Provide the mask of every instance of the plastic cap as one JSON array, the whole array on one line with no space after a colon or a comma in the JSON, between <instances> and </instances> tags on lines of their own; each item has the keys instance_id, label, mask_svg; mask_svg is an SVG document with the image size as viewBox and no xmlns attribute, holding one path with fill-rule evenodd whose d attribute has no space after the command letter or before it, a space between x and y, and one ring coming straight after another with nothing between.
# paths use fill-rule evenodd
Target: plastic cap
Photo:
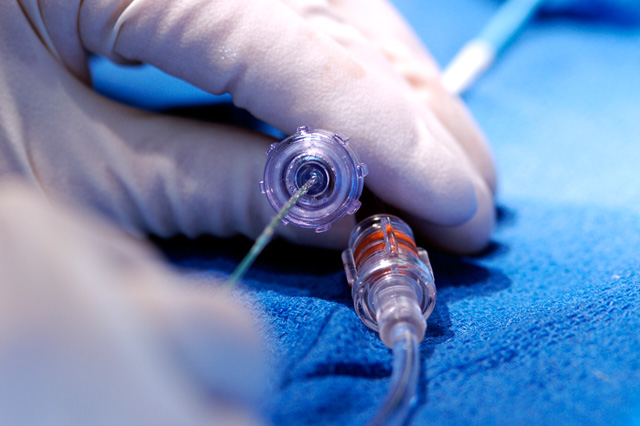
<instances>
[{"instance_id":1,"label":"plastic cap","mask_svg":"<svg viewBox=\"0 0 640 426\"><path fill-rule=\"evenodd\" d=\"M279 211L296 192L311 178L315 177L316 181L309 190L296 204L283 219L284 224L289 222L302 227L315 228L317 233L328 230L331 224L346 214L354 214L361 205L359 198L362 192L367 169L345 136L305 126L299 128L295 134L278 143L272 144L267 152L268 158L264 173L264 181L260 183L261 191L265 193L274 210Z\"/></svg>"}]
</instances>

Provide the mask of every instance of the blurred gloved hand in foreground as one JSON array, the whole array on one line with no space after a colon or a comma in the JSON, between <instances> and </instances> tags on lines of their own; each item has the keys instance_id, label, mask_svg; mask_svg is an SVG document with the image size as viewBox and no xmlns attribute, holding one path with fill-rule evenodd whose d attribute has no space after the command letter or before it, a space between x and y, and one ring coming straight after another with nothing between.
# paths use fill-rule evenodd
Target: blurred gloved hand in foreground
<instances>
[{"instance_id":1,"label":"blurred gloved hand in foreground","mask_svg":"<svg viewBox=\"0 0 640 426\"><path fill-rule=\"evenodd\" d=\"M461 101L444 92L436 65L395 10L383 0L297 0L210 1L206 0L18 0L0 4L0 173L23 175L46 194L87 205L109 217L131 232L149 232L166 237L180 232L190 236L206 233L222 236L240 233L254 238L274 214L258 187L266 160L265 151L271 141L268 137L244 130L141 112L106 99L91 91L86 52L101 54L117 62L146 62L213 93L231 92L235 104L287 133L307 124L347 134L370 170L365 184L382 200L400 210L417 232L453 252L474 252L486 245L494 223L494 165L486 144ZM343 248L355 218L347 217L325 234L283 226L279 232L300 243Z\"/></svg>"},{"instance_id":2,"label":"blurred gloved hand in foreground","mask_svg":"<svg viewBox=\"0 0 640 426\"><path fill-rule=\"evenodd\" d=\"M50 205L31 189L3 184L0 188L0 378L0 418L5 425L212 425L256 425L256 413L250 413L254 400L264 391L259 339L248 317L229 297L227 293L180 279L137 242L100 222L71 211Z\"/></svg>"}]
</instances>

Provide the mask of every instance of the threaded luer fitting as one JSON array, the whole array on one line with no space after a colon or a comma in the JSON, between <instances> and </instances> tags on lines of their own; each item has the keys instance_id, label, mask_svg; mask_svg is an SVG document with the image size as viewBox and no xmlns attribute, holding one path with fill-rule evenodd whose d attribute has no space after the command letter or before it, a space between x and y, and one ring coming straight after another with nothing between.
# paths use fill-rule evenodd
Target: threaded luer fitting
<instances>
[{"instance_id":1,"label":"threaded luer fitting","mask_svg":"<svg viewBox=\"0 0 640 426\"><path fill-rule=\"evenodd\" d=\"M346 136L336 134L323 130L315 130L308 126L298 128L295 134L278 143L272 144L267 152L268 158L265 168L264 179L260 184L261 190L267 197L274 210L279 211L293 195L313 176L316 180L314 184L289 211L283 220L285 224L290 222L300 227L315 228L316 232L322 232L328 230L331 224L346 214L354 214L361 205L359 198L363 190L364 178L368 173L366 165L360 161L359 157Z\"/></svg>"},{"instance_id":2,"label":"threaded luer fitting","mask_svg":"<svg viewBox=\"0 0 640 426\"><path fill-rule=\"evenodd\" d=\"M416 246L410 227L398 217L390 215L376 215L362 221L352 232L348 249L343 252L342 257L348 281L351 287L356 313L368 327L379 332L382 342L390 348L393 346L395 330L411 328L419 340L423 340L426 329L426 320L434 308L436 297L436 290L429 259L426 251Z\"/></svg>"}]
</instances>

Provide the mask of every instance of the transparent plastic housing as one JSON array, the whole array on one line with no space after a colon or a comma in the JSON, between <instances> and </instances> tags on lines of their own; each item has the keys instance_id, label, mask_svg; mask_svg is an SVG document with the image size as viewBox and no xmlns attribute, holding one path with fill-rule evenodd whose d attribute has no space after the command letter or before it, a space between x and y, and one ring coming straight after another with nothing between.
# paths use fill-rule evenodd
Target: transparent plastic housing
<instances>
[{"instance_id":1,"label":"transparent plastic housing","mask_svg":"<svg viewBox=\"0 0 640 426\"><path fill-rule=\"evenodd\" d=\"M398 217L390 215L375 215L364 220L354 229L351 235L348 249L343 252L342 257L348 282L351 287L356 312L365 325L379 333L382 341L391 348L395 339L394 335L401 329L411 328L420 342L423 338L426 330L426 320L434 309L436 298L436 290L433 274L427 252L417 247L410 227Z\"/></svg>"},{"instance_id":2,"label":"transparent plastic housing","mask_svg":"<svg viewBox=\"0 0 640 426\"><path fill-rule=\"evenodd\" d=\"M261 190L267 197L274 210L279 211L296 192L311 178L315 178L315 182L308 191L291 209L282 221L286 224L290 222L300 227L315 228L317 233L328 230L331 224L346 214L354 214L359 208L361 204L359 200L367 173L367 168L348 141L347 137L322 130L315 130L310 127L299 127L296 133L280 142L272 144L267 152L268 158L264 173L264 179L260 184Z\"/></svg>"}]
</instances>

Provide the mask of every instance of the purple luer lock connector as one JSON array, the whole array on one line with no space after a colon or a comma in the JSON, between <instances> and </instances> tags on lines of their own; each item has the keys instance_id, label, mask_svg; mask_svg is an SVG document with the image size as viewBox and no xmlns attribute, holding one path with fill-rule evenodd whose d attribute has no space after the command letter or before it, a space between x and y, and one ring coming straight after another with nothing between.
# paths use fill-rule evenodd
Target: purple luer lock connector
<instances>
[{"instance_id":1,"label":"purple luer lock connector","mask_svg":"<svg viewBox=\"0 0 640 426\"><path fill-rule=\"evenodd\" d=\"M260 184L261 191L266 195L274 210L279 211L296 192L308 181L314 177L315 182L290 210L283 220L285 224L289 223L308 228L315 228L316 232L323 232L329 229L331 224L347 214L354 214L359 208L361 204L359 200L364 184L364 178L368 173L367 168L349 142L347 137L323 130L316 130L306 126L298 128L296 133L278 143L272 144L267 152L268 158L264 173L264 179Z\"/></svg>"}]
</instances>

